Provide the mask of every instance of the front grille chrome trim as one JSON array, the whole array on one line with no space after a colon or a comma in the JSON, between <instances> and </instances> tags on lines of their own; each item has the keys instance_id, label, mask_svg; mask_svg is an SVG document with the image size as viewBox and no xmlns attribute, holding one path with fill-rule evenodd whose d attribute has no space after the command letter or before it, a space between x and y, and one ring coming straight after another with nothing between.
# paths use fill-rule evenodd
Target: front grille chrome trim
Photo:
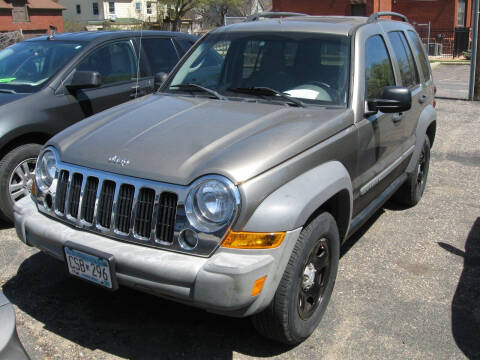
<instances>
[{"instance_id":1,"label":"front grille chrome trim","mask_svg":"<svg viewBox=\"0 0 480 360\"><path fill-rule=\"evenodd\" d=\"M122 241L134 243L145 246L198 256L209 257L220 245L221 241L231 226L226 227L220 231L210 234L198 233L201 241L194 251L183 248L178 241L178 237L181 231L186 228L192 228L187 219L185 212L185 203L190 187L143 179L106 172L57 161L57 167L54 190L49 192L53 198L53 208L48 208L45 204L44 198L45 194L41 194L37 200L38 208L42 213L78 228ZM153 208L151 215L150 237L143 237L135 231L135 219L137 214L138 198L141 189L149 189L154 191ZM132 185L135 189L131 212L129 230L128 234L118 230L116 224L116 214L120 187L124 184ZM100 198L102 194L102 189L106 181L112 181L115 185L114 196L109 227L103 227L100 223L99 216ZM159 211L162 199L162 194L176 200L176 206L169 210L170 214L162 217L169 221L167 232L169 237L168 241L158 238ZM89 222L84 219L83 210L83 203L86 198L86 186L88 178L94 178L98 180L93 213L93 221ZM71 216L69 210L72 193L72 181L74 174L80 174L82 179L77 218ZM58 206L55 199L59 176L62 171L68 172L68 181L65 192L64 214L57 210Z\"/></svg>"}]
</instances>

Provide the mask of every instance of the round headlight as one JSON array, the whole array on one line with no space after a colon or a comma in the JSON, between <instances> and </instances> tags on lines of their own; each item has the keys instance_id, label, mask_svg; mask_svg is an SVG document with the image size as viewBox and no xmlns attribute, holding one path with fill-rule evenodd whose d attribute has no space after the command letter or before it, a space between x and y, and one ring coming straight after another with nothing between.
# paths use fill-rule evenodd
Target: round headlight
<instances>
[{"instance_id":1,"label":"round headlight","mask_svg":"<svg viewBox=\"0 0 480 360\"><path fill-rule=\"evenodd\" d=\"M48 190L52 184L55 177L56 169L56 158L54 153L50 150L46 150L40 157L37 162L35 172L35 176L38 187L43 191Z\"/></svg>"},{"instance_id":2,"label":"round headlight","mask_svg":"<svg viewBox=\"0 0 480 360\"><path fill-rule=\"evenodd\" d=\"M224 181L215 179L207 179L200 182L190 191L185 204L187 217L191 225L201 232L213 232L223 227L231 221L237 206L237 199L234 193L234 186L227 180Z\"/></svg>"}]
</instances>

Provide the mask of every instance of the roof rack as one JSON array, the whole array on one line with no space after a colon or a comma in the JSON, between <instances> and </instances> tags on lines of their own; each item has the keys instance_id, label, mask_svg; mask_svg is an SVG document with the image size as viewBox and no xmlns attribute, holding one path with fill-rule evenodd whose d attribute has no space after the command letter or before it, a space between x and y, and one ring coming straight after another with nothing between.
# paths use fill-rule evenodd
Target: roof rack
<instances>
[{"instance_id":1,"label":"roof rack","mask_svg":"<svg viewBox=\"0 0 480 360\"><path fill-rule=\"evenodd\" d=\"M248 16L245 20L245 22L252 21L256 21L262 18L270 18L281 17L302 16L309 16L309 15L301 13L289 12L261 12Z\"/></svg>"},{"instance_id":2,"label":"roof rack","mask_svg":"<svg viewBox=\"0 0 480 360\"><path fill-rule=\"evenodd\" d=\"M405 22L409 22L407 17L405 15L398 13L394 12L385 11L381 12L377 12L373 14L368 18L367 23L371 23L376 21L382 16L394 16L399 17Z\"/></svg>"}]
</instances>

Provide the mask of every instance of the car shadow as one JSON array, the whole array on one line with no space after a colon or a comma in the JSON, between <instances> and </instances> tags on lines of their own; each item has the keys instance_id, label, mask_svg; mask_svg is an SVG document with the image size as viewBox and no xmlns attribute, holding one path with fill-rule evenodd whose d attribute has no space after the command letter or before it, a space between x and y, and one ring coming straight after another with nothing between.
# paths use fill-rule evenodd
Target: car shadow
<instances>
[{"instance_id":1,"label":"car shadow","mask_svg":"<svg viewBox=\"0 0 480 360\"><path fill-rule=\"evenodd\" d=\"M11 223L9 223L2 219L0 219L0 230L3 230L13 228L13 224Z\"/></svg>"},{"instance_id":2,"label":"car shadow","mask_svg":"<svg viewBox=\"0 0 480 360\"><path fill-rule=\"evenodd\" d=\"M202 310L176 303L126 288L121 288L115 292L110 292L70 277L66 273L64 264L39 251L24 261L19 268L17 274L3 285L3 292L19 309L43 324L44 328L83 347L93 350L98 349L122 358L141 359L159 358L164 359L194 358L199 359L231 359L234 352L257 357L269 357L281 354L293 348L273 342L259 336L248 319L230 318L208 313ZM36 350L26 348L32 354Z\"/></svg>"},{"instance_id":3,"label":"car shadow","mask_svg":"<svg viewBox=\"0 0 480 360\"><path fill-rule=\"evenodd\" d=\"M439 246L455 255L463 257L464 261L464 267L456 290L452 302L452 330L453 336L457 345L464 354L470 359L480 359L480 254L480 217L476 219L471 229L465 244L465 252L450 245L445 243L439 242Z\"/></svg>"}]
</instances>

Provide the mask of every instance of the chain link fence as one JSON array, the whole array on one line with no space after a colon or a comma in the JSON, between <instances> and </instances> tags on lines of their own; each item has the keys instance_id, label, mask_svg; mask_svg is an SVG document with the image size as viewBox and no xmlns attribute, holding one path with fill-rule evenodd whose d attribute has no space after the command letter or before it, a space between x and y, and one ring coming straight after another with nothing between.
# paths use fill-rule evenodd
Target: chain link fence
<instances>
[{"instance_id":1,"label":"chain link fence","mask_svg":"<svg viewBox=\"0 0 480 360\"><path fill-rule=\"evenodd\" d=\"M0 50L5 48L13 44L24 40L24 36L21 30L20 31L16 31L3 33L0 33Z\"/></svg>"},{"instance_id":2,"label":"chain link fence","mask_svg":"<svg viewBox=\"0 0 480 360\"><path fill-rule=\"evenodd\" d=\"M470 28L459 28L455 30L429 29L425 26L416 26L416 29L427 50L429 57L434 59L455 58L463 57L465 52L469 50L469 38Z\"/></svg>"}]
</instances>

